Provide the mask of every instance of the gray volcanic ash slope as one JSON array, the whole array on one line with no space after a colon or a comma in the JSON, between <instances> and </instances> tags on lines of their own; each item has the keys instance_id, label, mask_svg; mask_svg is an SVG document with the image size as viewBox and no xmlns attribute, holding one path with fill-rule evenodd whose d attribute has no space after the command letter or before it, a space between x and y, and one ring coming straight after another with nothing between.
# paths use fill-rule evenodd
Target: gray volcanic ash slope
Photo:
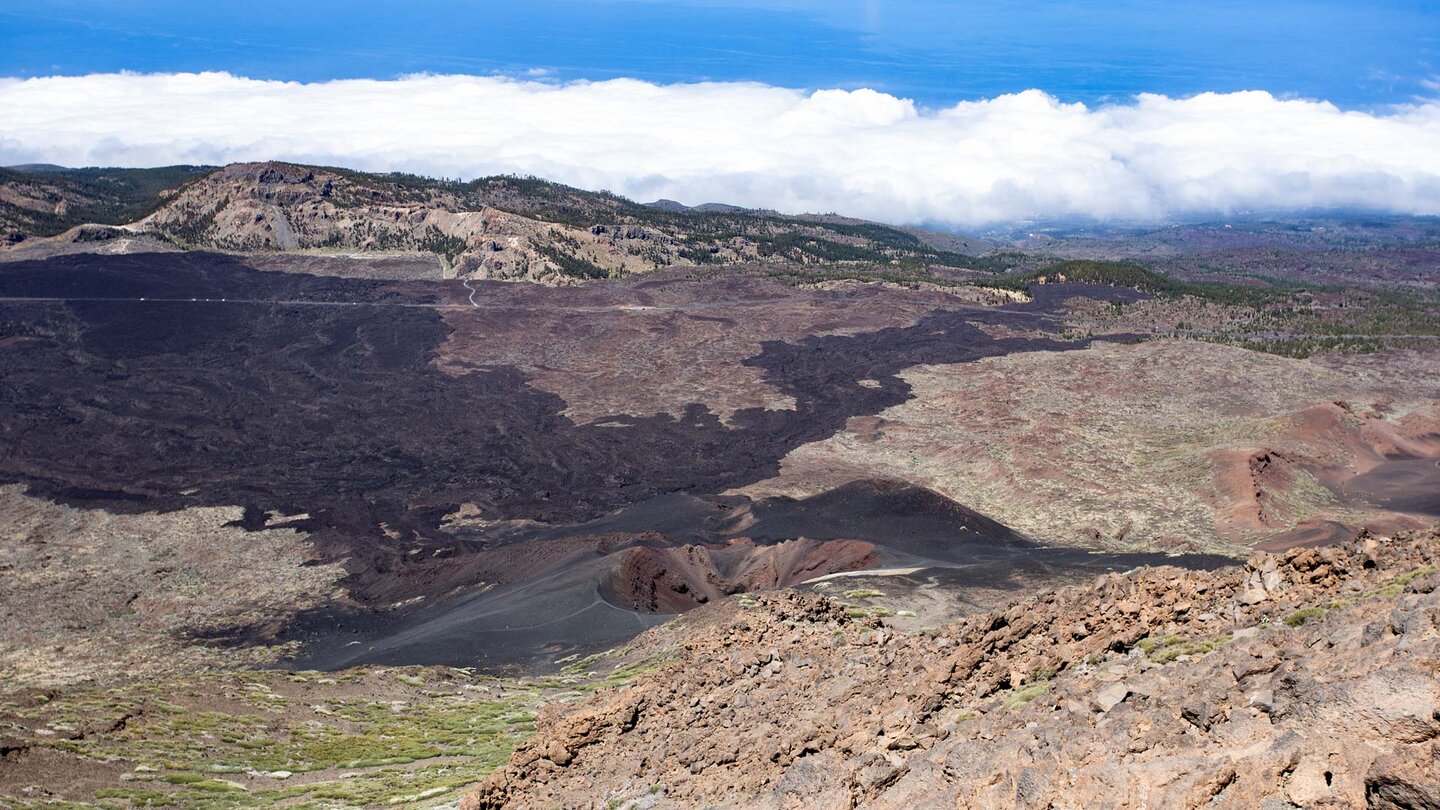
<instances>
[{"instance_id":1,"label":"gray volcanic ash slope","mask_svg":"<svg viewBox=\"0 0 1440 810\"><path fill-rule=\"evenodd\" d=\"M1078 581L1099 571L1166 563L1208 568L1233 564L1231 559L1214 555L1108 554L1081 549L1039 547L1003 526L933 492L894 481L860 481L810 499L725 504L712 499L670 496L594 522L565 527L532 527L509 537L492 535L463 556L446 558L442 566L453 580L485 583L483 591L438 598L403 613L337 616L323 611L298 623L290 632L305 642L306 653L293 666L328 669L365 664L438 663L497 667L515 663L544 669L550 661L609 648L674 615L737 594L786 588L832 574L901 567L944 582L938 586L947 597L982 605L1043 584Z\"/></svg>"}]
</instances>

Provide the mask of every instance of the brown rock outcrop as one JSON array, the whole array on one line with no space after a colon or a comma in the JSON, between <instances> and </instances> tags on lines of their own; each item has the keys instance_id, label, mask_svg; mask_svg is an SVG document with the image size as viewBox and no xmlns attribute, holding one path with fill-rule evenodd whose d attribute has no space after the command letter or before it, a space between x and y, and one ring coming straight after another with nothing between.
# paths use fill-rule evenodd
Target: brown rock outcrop
<instances>
[{"instance_id":1,"label":"brown rock outcrop","mask_svg":"<svg viewBox=\"0 0 1440 810\"><path fill-rule=\"evenodd\" d=\"M831 601L792 592L763 596L748 610L732 602L700 608L679 629L659 628L649 640L678 633L680 651L673 662L627 687L545 712L536 735L468 798L462 807L947 807L1434 807L1440 798L1435 766L1440 728L1440 530L1388 538L1363 536L1342 546L1257 554L1246 567L1211 573L1159 568L1102 576L1090 585L1037 594L1001 611L969 617L934 633L900 635L872 620L852 621Z\"/></svg>"},{"instance_id":2,"label":"brown rock outcrop","mask_svg":"<svg viewBox=\"0 0 1440 810\"><path fill-rule=\"evenodd\" d=\"M882 558L872 543L850 540L821 541L798 539L764 547L742 537L725 545L688 545L681 547L660 547L640 546L627 550L609 588L616 602L646 613L680 613L723 596L744 592L788 587L813 578L837 572L860 570L878 565Z\"/></svg>"},{"instance_id":3,"label":"brown rock outcrop","mask_svg":"<svg viewBox=\"0 0 1440 810\"><path fill-rule=\"evenodd\" d=\"M462 277L567 281L561 264L581 258L597 275L654 269L655 264L606 233L528 218L493 206L497 195L379 176L271 162L229 165L181 188L143 224L184 244L242 251L336 250L430 252L441 258L449 274Z\"/></svg>"}]
</instances>

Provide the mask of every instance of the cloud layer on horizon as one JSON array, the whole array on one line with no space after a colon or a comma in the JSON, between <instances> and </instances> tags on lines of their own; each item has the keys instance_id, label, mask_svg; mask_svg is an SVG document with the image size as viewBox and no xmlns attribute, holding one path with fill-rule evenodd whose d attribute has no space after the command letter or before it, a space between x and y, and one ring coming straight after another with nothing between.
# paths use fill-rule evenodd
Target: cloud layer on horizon
<instances>
[{"instance_id":1,"label":"cloud layer on horizon","mask_svg":"<svg viewBox=\"0 0 1440 810\"><path fill-rule=\"evenodd\" d=\"M222 73L0 79L0 165L41 162L69 165L144 166L274 159L454 177L507 173L531 174L585 188L607 189L641 201L666 197L689 203L716 201L795 212L834 212L892 222L927 222L964 227L1036 217L1131 219L1251 210L1368 209L1410 214L1440 214L1440 102L1430 101L1378 113L1343 111L1325 102L1278 99L1265 92L1206 94L1184 99L1144 94L1130 104L1092 108L1061 102L1037 90L931 110L871 89L807 91L747 83L653 84L630 79L562 84L480 76L418 76L386 81L349 80L307 84L246 79Z\"/></svg>"}]
</instances>

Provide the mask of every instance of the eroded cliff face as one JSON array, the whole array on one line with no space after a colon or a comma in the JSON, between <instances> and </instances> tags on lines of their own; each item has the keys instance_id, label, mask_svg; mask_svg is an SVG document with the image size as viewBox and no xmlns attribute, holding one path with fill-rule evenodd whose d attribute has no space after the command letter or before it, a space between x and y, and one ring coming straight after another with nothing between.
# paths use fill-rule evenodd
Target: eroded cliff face
<instances>
[{"instance_id":1,"label":"eroded cliff face","mask_svg":"<svg viewBox=\"0 0 1440 810\"><path fill-rule=\"evenodd\" d=\"M658 262L645 252L654 240L636 228L631 237L604 227L597 231L529 218L487 205L485 194L465 194L425 185L409 186L375 177L286 164L233 164L182 188L142 224L184 244L240 251L285 251L314 249L366 252L426 252L441 256L449 275L470 278L549 280L566 279L566 261L583 262L592 274L602 276L655 268Z\"/></svg>"},{"instance_id":2,"label":"eroded cliff face","mask_svg":"<svg viewBox=\"0 0 1440 810\"><path fill-rule=\"evenodd\" d=\"M705 607L640 639L641 645L675 645L673 662L630 685L575 704L554 704L541 716L538 733L464 802L464 808L560 806L573 807L1434 807L1440 795L1440 529L1384 538L1365 535L1339 546L1256 554L1245 567L1210 573L1153 568L1101 577L1089 585L1038 594L1001 611L973 616L933 632L901 635L871 619L854 620L834 601L791 592Z\"/></svg>"},{"instance_id":3,"label":"eroded cliff face","mask_svg":"<svg viewBox=\"0 0 1440 810\"><path fill-rule=\"evenodd\" d=\"M186 183L157 202L157 208L134 227L183 246L252 253L308 251L314 253L421 254L439 259L447 277L538 281L561 284L626 275L674 265L728 265L756 261L806 264L853 260L885 263L902 258L968 264L966 257L946 251L969 246L968 241L839 218L797 217L728 208L679 211L639 205L603 192L591 193L530 179L494 177L466 183L268 162L229 165Z\"/></svg>"}]
</instances>

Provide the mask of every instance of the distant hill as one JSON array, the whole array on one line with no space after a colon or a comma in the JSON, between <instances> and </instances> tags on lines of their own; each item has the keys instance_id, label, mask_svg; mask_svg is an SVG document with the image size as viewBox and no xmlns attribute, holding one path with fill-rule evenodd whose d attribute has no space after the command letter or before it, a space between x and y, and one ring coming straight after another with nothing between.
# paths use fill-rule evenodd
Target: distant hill
<instances>
[{"instance_id":1,"label":"distant hill","mask_svg":"<svg viewBox=\"0 0 1440 810\"><path fill-rule=\"evenodd\" d=\"M649 203L645 206L675 213L692 212L744 212L749 211L759 213L773 213L771 212L757 212L753 209L746 209L742 207L728 204L711 202L693 206L688 206L673 200L664 199Z\"/></svg>"},{"instance_id":2,"label":"distant hill","mask_svg":"<svg viewBox=\"0 0 1440 810\"><path fill-rule=\"evenodd\" d=\"M52 167L0 170L0 225L10 243L60 234L81 224L132 225L182 246L245 252L306 250L430 252L442 258L448 274L461 277L554 280L612 277L676 265L775 264L969 267L977 262L964 238L833 216L790 216L714 203L690 207L668 200L646 206L609 193L585 191L533 178L491 177L461 183L403 174L372 174L343 169L268 162L214 168L181 166L155 169L71 169Z\"/></svg>"},{"instance_id":3,"label":"distant hill","mask_svg":"<svg viewBox=\"0 0 1440 810\"><path fill-rule=\"evenodd\" d=\"M30 165L0 169L0 238L12 243L31 237L55 236L81 224L123 224L143 218L162 204L171 190L196 177L212 171L214 167L178 166L143 169L86 168L73 169L45 164Z\"/></svg>"},{"instance_id":4,"label":"distant hill","mask_svg":"<svg viewBox=\"0 0 1440 810\"><path fill-rule=\"evenodd\" d=\"M3 167L15 171L24 173L61 172L71 171L70 168L54 164L42 163L32 163Z\"/></svg>"}]
</instances>

